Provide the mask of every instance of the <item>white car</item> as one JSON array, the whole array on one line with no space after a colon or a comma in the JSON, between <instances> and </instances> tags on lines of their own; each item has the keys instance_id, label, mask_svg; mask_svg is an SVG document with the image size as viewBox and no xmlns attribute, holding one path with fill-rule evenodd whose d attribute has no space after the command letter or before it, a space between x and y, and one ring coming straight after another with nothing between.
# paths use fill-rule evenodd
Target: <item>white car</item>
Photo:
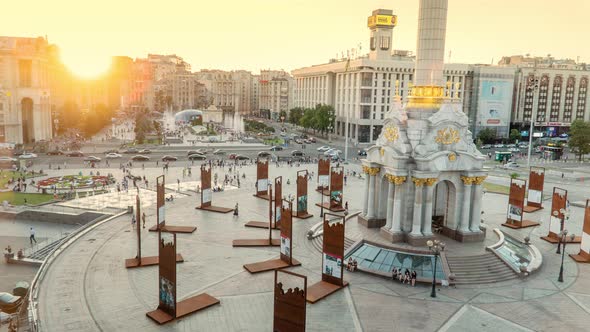
<instances>
[{"instance_id":1,"label":"white car","mask_svg":"<svg viewBox=\"0 0 590 332\"><path fill-rule=\"evenodd\" d=\"M504 169L512 169L520 167L516 162L509 162L504 165L503 166Z\"/></svg>"},{"instance_id":2,"label":"white car","mask_svg":"<svg viewBox=\"0 0 590 332\"><path fill-rule=\"evenodd\" d=\"M115 159L122 158L122 155L117 153L108 153L105 157L105 158L110 159Z\"/></svg>"},{"instance_id":3,"label":"white car","mask_svg":"<svg viewBox=\"0 0 590 332\"><path fill-rule=\"evenodd\" d=\"M316 151L323 152L327 151L331 149L329 146L322 146L316 149L318 150Z\"/></svg>"},{"instance_id":4,"label":"white car","mask_svg":"<svg viewBox=\"0 0 590 332\"><path fill-rule=\"evenodd\" d=\"M17 159L5 156L0 156L0 162L16 162L17 160Z\"/></svg>"},{"instance_id":5,"label":"white car","mask_svg":"<svg viewBox=\"0 0 590 332\"><path fill-rule=\"evenodd\" d=\"M19 158L24 159L28 159L37 158L38 156L36 154L32 153L25 153L21 155L20 154Z\"/></svg>"},{"instance_id":6,"label":"white car","mask_svg":"<svg viewBox=\"0 0 590 332\"><path fill-rule=\"evenodd\" d=\"M324 156L329 156L334 157L334 156L338 157L340 155L339 150L331 149L333 150L326 151L324 152Z\"/></svg>"},{"instance_id":7,"label":"white car","mask_svg":"<svg viewBox=\"0 0 590 332\"><path fill-rule=\"evenodd\" d=\"M342 152L343 151L333 148L330 149L325 152L334 153L341 154Z\"/></svg>"}]
</instances>

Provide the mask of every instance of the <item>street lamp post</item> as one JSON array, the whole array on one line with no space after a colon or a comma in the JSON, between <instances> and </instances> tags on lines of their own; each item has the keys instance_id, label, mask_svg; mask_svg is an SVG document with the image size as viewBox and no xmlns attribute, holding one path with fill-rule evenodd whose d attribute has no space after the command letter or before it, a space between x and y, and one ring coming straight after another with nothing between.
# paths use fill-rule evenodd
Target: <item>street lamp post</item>
<instances>
[{"instance_id":1,"label":"street lamp post","mask_svg":"<svg viewBox=\"0 0 590 332\"><path fill-rule=\"evenodd\" d=\"M560 232L559 237L560 235L560 242L563 242L563 250L561 254L561 263L559 275L558 280L558 282L563 282L563 276L564 258L566 245L567 241L567 237L568 231L564 229L564 230ZM572 242L575 238L575 234L570 234L570 236L569 236Z\"/></svg>"},{"instance_id":2,"label":"street lamp post","mask_svg":"<svg viewBox=\"0 0 590 332\"><path fill-rule=\"evenodd\" d=\"M427 245L432 253L434 254L433 278L432 284L431 297L434 298L436 297L436 273L437 261L438 257L443 250L444 252L445 244L445 243L435 239L434 241L430 240L427 241Z\"/></svg>"},{"instance_id":3,"label":"street lamp post","mask_svg":"<svg viewBox=\"0 0 590 332\"><path fill-rule=\"evenodd\" d=\"M569 219L569 213L570 215L569 209L566 209L562 208L558 211L562 214L563 217L560 220L560 230L563 231L564 229L564 221L566 218ZM556 253L559 254L561 253L560 244L561 246L561 238L560 236L559 240ZM556 211L553 212L554 216L557 217L559 216L559 213Z\"/></svg>"}]
</instances>

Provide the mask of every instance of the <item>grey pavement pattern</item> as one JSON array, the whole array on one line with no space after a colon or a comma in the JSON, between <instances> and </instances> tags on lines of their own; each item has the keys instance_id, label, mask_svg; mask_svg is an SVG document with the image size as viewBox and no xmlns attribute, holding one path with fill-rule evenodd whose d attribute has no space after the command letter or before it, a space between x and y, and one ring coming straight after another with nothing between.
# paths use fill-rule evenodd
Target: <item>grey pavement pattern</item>
<instances>
[{"instance_id":1,"label":"grey pavement pattern","mask_svg":"<svg viewBox=\"0 0 590 332\"><path fill-rule=\"evenodd\" d=\"M231 240L241 238L265 238L269 231L242 227L248 220L267 220L268 202L252 196L255 170L252 165L238 170L248 175L241 188L212 195L216 205L232 207L240 202L240 217L194 210L198 202L195 192L167 204L167 222L177 225L197 225L196 233L178 235L178 252L184 255L186 262L178 265L178 295L180 299L205 291L221 300L222 304L163 326L158 326L146 317L145 313L157 307L157 267L128 270L124 269L124 259L135 256L136 239L127 215L102 224L82 237L56 259L41 284L39 309L42 331L196 331L269 331L272 326L272 272L252 275L242 268L244 264L278 257L278 248L231 248ZM526 279L500 283L439 288L437 299L430 298L430 285L407 286L382 278L362 273L344 273L350 287L307 308L307 330L312 331L531 331L589 331L590 311L590 266L576 264L566 256L565 283L557 283L560 258L555 252L555 247L538 238L547 234L549 202L545 201L545 209L527 216L533 220L543 220L540 227L521 230L501 229L521 239L528 235L543 254L544 262L540 270ZM319 221L319 208L309 204L314 218L304 220L294 219L294 255L303 265L289 270L308 276L308 285L320 280L321 255L305 237L306 230ZM459 256L481 254L485 246L498 241L492 230L505 220L507 195L485 194L483 207L485 223L489 229L485 243L461 244L441 236L448 245L448 255ZM343 194L353 212L361 208L363 180L350 178ZM368 230L352 220L347 223L347 237L355 239L365 238L384 243L375 230ZM272 166L270 170L271 178L280 175L291 179L291 185L284 185L283 195L294 194L296 168ZM157 255L157 235L146 230L142 234L144 255ZM567 228L573 233L580 233L582 209L574 207ZM148 228L155 224L155 205L145 207ZM310 202L319 201L314 179L309 186ZM567 253L577 253L580 245L567 245ZM309 171L318 171L313 165Z\"/></svg>"}]
</instances>

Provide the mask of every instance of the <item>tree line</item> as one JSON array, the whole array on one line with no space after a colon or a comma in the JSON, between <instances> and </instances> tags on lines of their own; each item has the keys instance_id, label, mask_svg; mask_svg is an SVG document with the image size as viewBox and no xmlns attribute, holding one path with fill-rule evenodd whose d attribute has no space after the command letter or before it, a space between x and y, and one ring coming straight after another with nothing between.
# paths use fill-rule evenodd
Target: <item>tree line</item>
<instances>
[{"instance_id":1,"label":"tree line","mask_svg":"<svg viewBox=\"0 0 590 332\"><path fill-rule=\"evenodd\" d=\"M288 122L302 127L307 130L311 129L315 132L319 132L323 134L333 129L335 116L335 110L331 105L318 104L313 108L305 108L297 107L290 110L288 116ZM280 115L285 117L286 115Z\"/></svg>"}]
</instances>

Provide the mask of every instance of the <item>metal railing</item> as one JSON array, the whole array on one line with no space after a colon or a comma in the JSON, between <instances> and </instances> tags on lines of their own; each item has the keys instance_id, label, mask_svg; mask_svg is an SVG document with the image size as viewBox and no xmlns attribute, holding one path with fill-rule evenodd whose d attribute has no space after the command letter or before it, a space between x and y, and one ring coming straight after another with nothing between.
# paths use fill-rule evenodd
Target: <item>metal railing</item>
<instances>
[{"instance_id":1,"label":"metal railing","mask_svg":"<svg viewBox=\"0 0 590 332\"><path fill-rule=\"evenodd\" d=\"M38 305L39 285L45 276L48 270L58 255L62 253L65 249L75 242L79 238L96 227L127 213L127 211L125 211L101 220L102 217L97 218L94 222L90 222L74 231L74 232L66 236L59 245L54 248L48 255L36 274L31 284L26 297L27 306L23 305L19 311L19 312L24 310L27 314L28 330L34 332L41 331L39 317L37 310ZM22 326L18 325L17 331L25 331Z\"/></svg>"}]
</instances>

